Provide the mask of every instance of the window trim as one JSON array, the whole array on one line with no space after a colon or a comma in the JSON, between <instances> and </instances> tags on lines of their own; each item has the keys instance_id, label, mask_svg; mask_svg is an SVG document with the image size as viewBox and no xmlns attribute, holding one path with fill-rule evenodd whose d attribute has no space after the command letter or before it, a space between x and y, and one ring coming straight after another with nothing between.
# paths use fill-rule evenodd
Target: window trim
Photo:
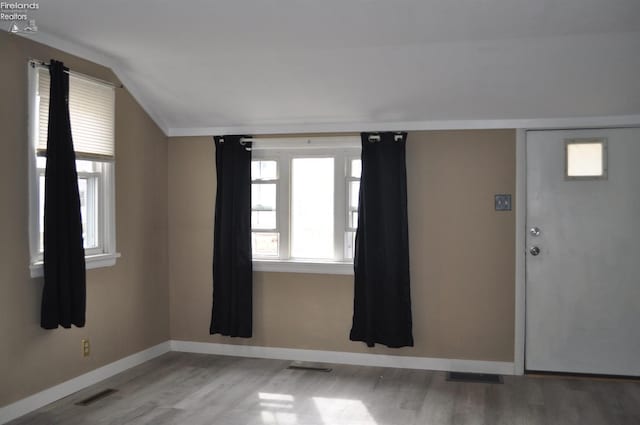
<instances>
[{"instance_id":1,"label":"window trim","mask_svg":"<svg viewBox=\"0 0 640 425\"><path fill-rule=\"evenodd\" d=\"M103 214L99 211L101 206L100 197L104 186L101 181L102 179L102 172L78 172L78 179L87 179L87 212L90 208L97 209L98 218L97 229L94 229L98 239L98 246L94 248L85 248L85 255L89 256L100 253L101 245L105 238L104 234L105 228ZM87 235L91 233L87 230Z\"/></svg>"},{"instance_id":2,"label":"window trim","mask_svg":"<svg viewBox=\"0 0 640 425\"><path fill-rule=\"evenodd\" d=\"M360 142L358 138L348 136L329 141L325 138L315 146L311 145L314 139L306 139L302 141L282 139L265 141L264 144L254 142L252 149L252 160L275 160L278 164L278 177L276 209L279 238L279 257L252 257L253 270L263 272L309 273L324 274L353 275L353 260L345 257L345 242L346 232L351 230L348 226L348 214L349 202L348 184L352 180L349 176L351 160L360 158ZM293 158L304 158L329 157L334 158L334 258L325 260L291 258L290 241L291 209L291 163Z\"/></svg>"},{"instance_id":3,"label":"window trim","mask_svg":"<svg viewBox=\"0 0 640 425\"><path fill-rule=\"evenodd\" d=\"M36 99L38 80L38 68L27 63L28 87L28 206L29 248L29 270L32 278L43 276L44 272L42 255L39 251L39 182L40 174L37 167L37 146L39 135L38 105ZM98 191L102 199L98 204L99 211L98 216L100 229L97 233L103 238L101 245L101 250L93 249L86 250L85 255L86 270L90 269L113 266L121 255L116 249L115 206L115 161L94 161L102 164L101 178L98 178Z\"/></svg>"},{"instance_id":4,"label":"window trim","mask_svg":"<svg viewBox=\"0 0 640 425\"><path fill-rule=\"evenodd\" d=\"M294 273L317 274L354 275L353 262L317 262L293 260L279 260L255 259L252 260L253 266L253 271L262 272L275 272Z\"/></svg>"},{"instance_id":5,"label":"window trim","mask_svg":"<svg viewBox=\"0 0 640 425\"><path fill-rule=\"evenodd\" d=\"M111 254L85 255L86 270L114 266L118 258L121 258L121 253L114 253ZM29 266L31 278L44 277L44 263L41 261L36 263L33 263Z\"/></svg>"}]
</instances>

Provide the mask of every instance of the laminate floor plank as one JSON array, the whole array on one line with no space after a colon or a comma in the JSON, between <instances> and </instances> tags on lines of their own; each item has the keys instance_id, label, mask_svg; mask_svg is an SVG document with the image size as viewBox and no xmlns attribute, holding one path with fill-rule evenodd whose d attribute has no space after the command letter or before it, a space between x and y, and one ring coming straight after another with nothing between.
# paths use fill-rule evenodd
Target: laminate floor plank
<instances>
[{"instance_id":1,"label":"laminate floor plank","mask_svg":"<svg viewBox=\"0 0 640 425\"><path fill-rule=\"evenodd\" d=\"M516 425L530 425L545 424L544 397L540 380L538 379L504 376L504 389L509 393L510 397L511 418L512 420L511 424ZM495 414L487 412L487 424L490 415Z\"/></svg>"},{"instance_id":2,"label":"laminate floor plank","mask_svg":"<svg viewBox=\"0 0 640 425\"><path fill-rule=\"evenodd\" d=\"M444 425L451 425L453 422L455 408L456 396L461 384L456 382L447 382L445 379L445 374L441 372L432 372L433 376L427 389L426 395L417 417L415 424Z\"/></svg>"},{"instance_id":3,"label":"laminate floor plank","mask_svg":"<svg viewBox=\"0 0 640 425\"><path fill-rule=\"evenodd\" d=\"M485 413L486 395L486 384L472 385L465 383L459 383L454 404L454 412L452 425L483 425Z\"/></svg>"},{"instance_id":4,"label":"laminate floor plank","mask_svg":"<svg viewBox=\"0 0 640 425\"><path fill-rule=\"evenodd\" d=\"M175 425L469 425L640 425L640 382L557 378L504 376L504 384L448 382L444 372L344 365L327 365L333 369L330 373L287 369L287 361L172 352L133 368L40 409L10 423L14 425ZM75 403L109 387L118 391L84 407Z\"/></svg>"}]
</instances>

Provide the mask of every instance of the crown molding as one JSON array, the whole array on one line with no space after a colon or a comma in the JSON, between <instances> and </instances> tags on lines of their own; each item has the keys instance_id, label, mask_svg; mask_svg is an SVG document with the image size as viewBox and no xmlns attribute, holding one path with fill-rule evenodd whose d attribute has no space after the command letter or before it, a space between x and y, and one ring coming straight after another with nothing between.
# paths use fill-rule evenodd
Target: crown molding
<instances>
[{"instance_id":1,"label":"crown molding","mask_svg":"<svg viewBox=\"0 0 640 425\"><path fill-rule=\"evenodd\" d=\"M578 117L558 118L520 119L453 120L412 121L398 122L381 122L377 123L367 122L275 124L266 124L180 128L168 128L168 137L205 136L231 134L252 134L256 135L281 134L326 133L356 132L397 131L452 130L509 129L517 129L538 130L582 128L631 127L640 126L640 115L625 115L621 116Z\"/></svg>"}]
</instances>

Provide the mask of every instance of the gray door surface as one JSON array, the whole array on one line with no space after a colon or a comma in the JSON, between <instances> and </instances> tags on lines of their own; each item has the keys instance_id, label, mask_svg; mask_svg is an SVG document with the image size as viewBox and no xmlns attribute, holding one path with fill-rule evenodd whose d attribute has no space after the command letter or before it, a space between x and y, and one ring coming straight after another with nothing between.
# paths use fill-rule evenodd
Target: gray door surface
<instances>
[{"instance_id":1,"label":"gray door surface","mask_svg":"<svg viewBox=\"0 0 640 425\"><path fill-rule=\"evenodd\" d=\"M621 129L538 131L527 131L527 190L526 333L525 366L529 370L640 376L640 129ZM567 178L566 143L598 143L605 142L603 151L606 161L601 177ZM581 173L579 164L570 166L574 173ZM587 162L594 159L587 154Z\"/></svg>"}]
</instances>

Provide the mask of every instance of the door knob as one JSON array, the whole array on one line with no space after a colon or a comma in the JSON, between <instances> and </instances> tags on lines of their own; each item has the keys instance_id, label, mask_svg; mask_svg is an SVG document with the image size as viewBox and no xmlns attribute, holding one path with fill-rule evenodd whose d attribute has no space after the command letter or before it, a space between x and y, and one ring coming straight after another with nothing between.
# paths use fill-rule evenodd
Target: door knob
<instances>
[{"instance_id":1,"label":"door knob","mask_svg":"<svg viewBox=\"0 0 640 425\"><path fill-rule=\"evenodd\" d=\"M530 247L529 251L531 255L535 256L539 255L540 251L540 248L536 246L532 246L534 247Z\"/></svg>"},{"instance_id":2,"label":"door knob","mask_svg":"<svg viewBox=\"0 0 640 425\"><path fill-rule=\"evenodd\" d=\"M535 236L539 236L541 232L540 228L536 227L533 227L529 229L529 231L530 235Z\"/></svg>"}]
</instances>

